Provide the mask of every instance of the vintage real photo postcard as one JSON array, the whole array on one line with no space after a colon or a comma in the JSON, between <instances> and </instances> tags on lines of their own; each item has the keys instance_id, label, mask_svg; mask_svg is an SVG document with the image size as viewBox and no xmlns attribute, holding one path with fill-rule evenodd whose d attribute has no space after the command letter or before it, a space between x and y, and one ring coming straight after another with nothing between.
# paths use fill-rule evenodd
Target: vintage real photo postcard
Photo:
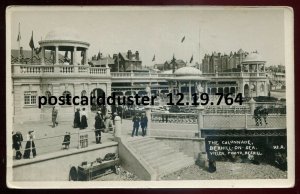
<instances>
[{"instance_id":1,"label":"vintage real photo postcard","mask_svg":"<svg viewBox=\"0 0 300 194\"><path fill-rule=\"evenodd\" d=\"M13 188L180 188L293 187L295 179L294 106L293 9L288 7L252 7L144 6L12 6L7 8L6 13L7 134L7 186Z\"/></svg>"}]
</instances>

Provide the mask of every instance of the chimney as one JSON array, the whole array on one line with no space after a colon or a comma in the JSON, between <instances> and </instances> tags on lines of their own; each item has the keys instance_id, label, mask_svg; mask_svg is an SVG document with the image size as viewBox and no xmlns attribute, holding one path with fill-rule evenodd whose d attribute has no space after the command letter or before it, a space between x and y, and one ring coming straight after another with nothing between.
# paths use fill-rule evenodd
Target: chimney
<instances>
[{"instance_id":1,"label":"chimney","mask_svg":"<svg viewBox=\"0 0 300 194\"><path fill-rule=\"evenodd\" d=\"M132 54L131 50L128 50L127 57L129 60L132 60Z\"/></svg>"},{"instance_id":2,"label":"chimney","mask_svg":"<svg viewBox=\"0 0 300 194\"><path fill-rule=\"evenodd\" d=\"M136 50L135 55L136 60L139 60L139 52L137 51Z\"/></svg>"}]
</instances>

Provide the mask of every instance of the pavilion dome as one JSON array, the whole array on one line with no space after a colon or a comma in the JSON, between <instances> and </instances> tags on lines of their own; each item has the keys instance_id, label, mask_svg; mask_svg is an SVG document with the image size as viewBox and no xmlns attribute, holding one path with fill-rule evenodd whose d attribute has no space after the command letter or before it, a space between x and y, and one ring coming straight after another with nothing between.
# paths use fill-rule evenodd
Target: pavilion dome
<instances>
[{"instance_id":1,"label":"pavilion dome","mask_svg":"<svg viewBox=\"0 0 300 194\"><path fill-rule=\"evenodd\" d=\"M265 62L265 60L263 60L260 54L256 52L253 52L248 55L246 57L243 61L243 63L254 62Z\"/></svg>"},{"instance_id":2,"label":"pavilion dome","mask_svg":"<svg viewBox=\"0 0 300 194\"><path fill-rule=\"evenodd\" d=\"M202 72L198 69L194 67L183 67L178 69L173 73L177 76L197 76L202 74Z\"/></svg>"},{"instance_id":3,"label":"pavilion dome","mask_svg":"<svg viewBox=\"0 0 300 194\"><path fill-rule=\"evenodd\" d=\"M80 41L80 37L78 33L74 30L67 28L59 28L52 30L46 34L45 40L65 40Z\"/></svg>"}]
</instances>

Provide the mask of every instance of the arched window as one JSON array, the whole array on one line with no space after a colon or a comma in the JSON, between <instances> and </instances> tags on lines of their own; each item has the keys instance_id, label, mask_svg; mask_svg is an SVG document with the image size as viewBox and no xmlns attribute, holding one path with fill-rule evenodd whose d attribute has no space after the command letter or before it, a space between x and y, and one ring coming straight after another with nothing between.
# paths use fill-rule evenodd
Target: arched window
<instances>
[{"instance_id":1,"label":"arched window","mask_svg":"<svg viewBox=\"0 0 300 194\"><path fill-rule=\"evenodd\" d=\"M64 97L71 96L71 92L67 91L64 91L63 94Z\"/></svg>"},{"instance_id":2,"label":"arched window","mask_svg":"<svg viewBox=\"0 0 300 194\"><path fill-rule=\"evenodd\" d=\"M45 94L46 99L47 97L47 104L51 103L48 101L50 101L51 93L50 91L46 91ZM52 100L52 99L51 98L51 100Z\"/></svg>"}]
</instances>

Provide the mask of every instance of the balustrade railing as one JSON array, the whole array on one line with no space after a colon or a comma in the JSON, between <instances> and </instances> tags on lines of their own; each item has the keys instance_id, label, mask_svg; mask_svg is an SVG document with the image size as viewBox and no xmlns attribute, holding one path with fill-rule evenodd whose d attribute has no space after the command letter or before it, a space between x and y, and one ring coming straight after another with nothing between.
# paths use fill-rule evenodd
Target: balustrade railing
<instances>
[{"instance_id":1,"label":"balustrade railing","mask_svg":"<svg viewBox=\"0 0 300 194\"><path fill-rule=\"evenodd\" d=\"M16 75L29 75L50 74L55 74L59 73L68 75L75 74L81 74L110 75L106 68L104 67L94 67L84 66L64 65L29 65L17 64L13 64L13 74Z\"/></svg>"},{"instance_id":2,"label":"balustrade railing","mask_svg":"<svg viewBox=\"0 0 300 194\"><path fill-rule=\"evenodd\" d=\"M203 128L206 129L261 129L259 128L266 129L282 129L286 128L286 115L263 115L255 116L248 113L248 109L242 110L241 110L240 114L234 113L232 114L228 112L216 113L204 112L204 114L198 115L198 113L156 113L158 112L151 113L151 122L156 124L160 123L173 124L197 124L199 116L203 117Z\"/></svg>"},{"instance_id":3,"label":"balustrade railing","mask_svg":"<svg viewBox=\"0 0 300 194\"><path fill-rule=\"evenodd\" d=\"M170 123L187 124L196 124L197 122L197 114L191 113L152 113L151 116L151 121L155 123Z\"/></svg>"}]
</instances>

